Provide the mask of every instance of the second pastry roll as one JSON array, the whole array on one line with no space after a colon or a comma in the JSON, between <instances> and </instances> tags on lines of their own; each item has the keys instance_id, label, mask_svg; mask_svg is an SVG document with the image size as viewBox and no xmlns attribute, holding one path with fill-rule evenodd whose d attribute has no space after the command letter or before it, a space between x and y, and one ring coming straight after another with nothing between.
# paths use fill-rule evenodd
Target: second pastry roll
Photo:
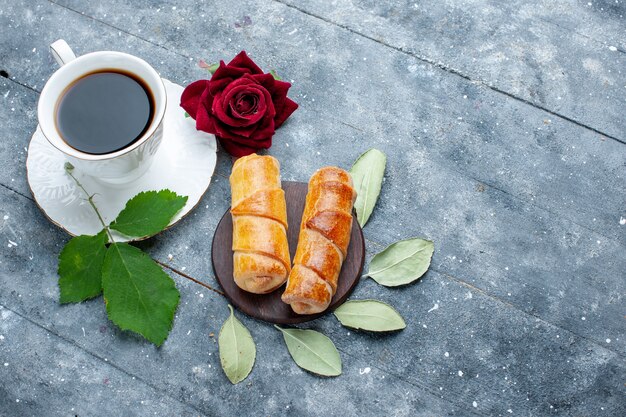
<instances>
[{"instance_id":1,"label":"second pastry roll","mask_svg":"<svg viewBox=\"0 0 626 417\"><path fill-rule=\"evenodd\" d=\"M326 310L336 290L339 274L349 246L352 226L352 209L356 195L350 174L338 167L326 167L316 171L310 179L293 268L290 273L286 289L282 296L284 302L290 304L295 313L302 314L313 314Z\"/></svg>"}]
</instances>

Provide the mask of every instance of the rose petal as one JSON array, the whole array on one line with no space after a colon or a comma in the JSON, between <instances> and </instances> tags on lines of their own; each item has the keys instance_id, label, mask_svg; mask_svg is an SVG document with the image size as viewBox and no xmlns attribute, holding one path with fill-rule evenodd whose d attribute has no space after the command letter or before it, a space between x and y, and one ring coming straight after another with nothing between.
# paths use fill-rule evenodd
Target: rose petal
<instances>
[{"instance_id":1,"label":"rose petal","mask_svg":"<svg viewBox=\"0 0 626 417\"><path fill-rule=\"evenodd\" d=\"M235 118L245 118L251 115L258 113L259 96L250 94L246 91L242 91L234 96L228 103L230 107L231 113Z\"/></svg>"},{"instance_id":2,"label":"rose petal","mask_svg":"<svg viewBox=\"0 0 626 417\"><path fill-rule=\"evenodd\" d=\"M258 124L257 130L250 137L254 139L268 136L272 136L275 132L275 125L274 120L276 113L274 105L272 101L270 93L266 89L263 94L266 94L265 99L267 105L267 109L262 120Z\"/></svg>"},{"instance_id":3,"label":"rose petal","mask_svg":"<svg viewBox=\"0 0 626 417\"><path fill-rule=\"evenodd\" d=\"M210 113L211 108L214 98L212 94L211 93L209 88L206 88L203 92L200 98L200 103L204 106L206 110Z\"/></svg>"},{"instance_id":4,"label":"rose petal","mask_svg":"<svg viewBox=\"0 0 626 417\"><path fill-rule=\"evenodd\" d=\"M254 136L259 127L259 123L248 126L237 127L225 124L220 121L216 121L216 126L219 131L221 136L236 139L248 140Z\"/></svg>"},{"instance_id":5,"label":"rose petal","mask_svg":"<svg viewBox=\"0 0 626 417\"><path fill-rule=\"evenodd\" d=\"M272 99L276 111L275 124L275 128L279 128L290 115L298 108L297 104L287 97L288 90L290 89L291 85L290 83L274 79L271 74L265 74L262 76L258 75L246 76L253 78L268 89L272 95Z\"/></svg>"},{"instance_id":6,"label":"rose petal","mask_svg":"<svg viewBox=\"0 0 626 417\"><path fill-rule=\"evenodd\" d=\"M247 75L244 77L250 78L254 80L259 84L260 84L270 91L274 90L274 85L277 80L269 73L263 73L261 74L257 74Z\"/></svg>"},{"instance_id":7,"label":"rose petal","mask_svg":"<svg viewBox=\"0 0 626 417\"><path fill-rule=\"evenodd\" d=\"M262 74L263 72L256 64L252 59L251 60L245 51L241 51L237 56L230 61L228 65L231 66L244 69L249 69L252 74Z\"/></svg>"},{"instance_id":8,"label":"rose petal","mask_svg":"<svg viewBox=\"0 0 626 417\"><path fill-rule=\"evenodd\" d=\"M265 89L261 86L257 84L252 85L241 85L229 90L224 95L221 100L221 108L216 113L221 114L221 113L225 114L231 108L231 104L237 94L241 93L253 95L257 97L257 109L256 113L248 115L241 115L233 111L232 117L228 116L228 119L218 116L222 121L233 126L248 126L258 122L264 115L267 109L266 98L269 95L264 93Z\"/></svg>"},{"instance_id":9,"label":"rose petal","mask_svg":"<svg viewBox=\"0 0 626 417\"><path fill-rule=\"evenodd\" d=\"M230 103L234 100L236 95L243 94L247 92L253 95L257 96L261 95L260 91L263 87L249 80L241 79L236 81L244 80L248 82L236 84L236 82L231 83L228 87L224 92L224 98L221 104L225 112L226 111Z\"/></svg>"},{"instance_id":10,"label":"rose petal","mask_svg":"<svg viewBox=\"0 0 626 417\"><path fill-rule=\"evenodd\" d=\"M221 79L215 80L214 81L214 76L209 82L209 90L212 95L215 95L221 91L222 91L231 83L232 83L234 78L230 77L226 77Z\"/></svg>"},{"instance_id":11,"label":"rose petal","mask_svg":"<svg viewBox=\"0 0 626 417\"><path fill-rule=\"evenodd\" d=\"M231 128L233 127L225 125L220 121L216 119L213 119L215 134L221 137L229 137L233 135L229 132L233 129Z\"/></svg>"},{"instance_id":12,"label":"rose petal","mask_svg":"<svg viewBox=\"0 0 626 417\"><path fill-rule=\"evenodd\" d=\"M275 132L275 122L274 124L275 111L269 95L269 92L265 91L267 108L263 117L258 123L245 127L221 126L222 131L221 135L231 138L234 140L263 140L272 136Z\"/></svg>"},{"instance_id":13,"label":"rose petal","mask_svg":"<svg viewBox=\"0 0 626 417\"><path fill-rule=\"evenodd\" d=\"M236 127L228 125L216 118L213 118L216 134L224 138L227 138L238 141L245 141L250 140L250 136L254 134L257 129L257 124L243 127Z\"/></svg>"},{"instance_id":14,"label":"rose petal","mask_svg":"<svg viewBox=\"0 0 626 417\"><path fill-rule=\"evenodd\" d=\"M184 90L181 96L180 105L192 118L196 119L196 113L197 109L201 102L201 97L203 92L207 89L209 81L207 80L198 80L188 85Z\"/></svg>"},{"instance_id":15,"label":"rose petal","mask_svg":"<svg viewBox=\"0 0 626 417\"><path fill-rule=\"evenodd\" d=\"M225 138L235 143L250 147L261 148L268 148L271 144L271 137L267 137L256 140L251 139L233 138Z\"/></svg>"},{"instance_id":16,"label":"rose petal","mask_svg":"<svg viewBox=\"0 0 626 417\"><path fill-rule=\"evenodd\" d=\"M213 118L206 110L203 105L199 109L196 115L196 129L202 131L209 133L214 134L216 133L215 124Z\"/></svg>"},{"instance_id":17,"label":"rose petal","mask_svg":"<svg viewBox=\"0 0 626 417\"><path fill-rule=\"evenodd\" d=\"M287 98L287 93L291 85L290 83L277 80L274 85L272 92L272 99L274 103L278 120L280 121L279 126L288 116L283 116L284 109Z\"/></svg>"},{"instance_id":18,"label":"rose petal","mask_svg":"<svg viewBox=\"0 0 626 417\"><path fill-rule=\"evenodd\" d=\"M250 147L232 142L228 141L229 140L220 139L220 143L223 149L231 155L236 157L240 157L248 155L255 153L258 149L266 149L270 146L262 148Z\"/></svg>"},{"instance_id":19,"label":"rose petal","mask_svg":"<svg viewBox=\"0 0 626 417\"><path fill-rule=\"evenodd\" d=\"M286 98L281 112L276 114L275 121L275 129L279 128L290 116L299 106L299 105L292 100L288 98Z\"/></svg>"},{"instance_id":20,"label":"rose petal","mask_svg":"<svg viewBox=\"0 0 626 417\"><path fill-rule=\"evenodd\" d=\"M222 101L221 96L226 93L231 89L240 84L247 84L254 83L249 80L243 78L237 79L239 80L230 81L225 85L221 88L210 89L211 94L214 96L214 100L212 103L212 110L214 113L218 110L214 107L221 105ZM221 81L226 81L225 79Z\"/></svg>"},{"instance_id":21,"label":"rose petal","mask_svg":"<svg viewBox=\"0 0 626 417\"><path fill-rule=\"evenodd\" d=\"M243 127L252 125L262 118L267 107L265 103L267 99L271 100L271 97L266 90L252 79L244 77L230 83L223 91L216 92L211 110L213 114L221 121L227 125L237 127ZM230 108L229 103L236 94L247 91L259 97L258 113L254 115L243 117L234 117L230 114ZM249 135L252 130L247 128L244 135Z\"/></svg>"}]
</instances>

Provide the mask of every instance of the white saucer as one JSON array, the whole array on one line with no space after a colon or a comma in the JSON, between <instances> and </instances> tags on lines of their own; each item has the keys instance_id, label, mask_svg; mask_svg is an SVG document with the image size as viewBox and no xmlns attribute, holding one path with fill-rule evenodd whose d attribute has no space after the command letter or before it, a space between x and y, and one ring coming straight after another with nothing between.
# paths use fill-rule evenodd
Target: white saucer
<instances>
[{"instance_id":1,"label":"white saucer","mask_svg":"<svg viewBox=\"0 0 626 417\"><path fill-rule=\"evenodd\" d=\"M116 218L117 214L123 209L127 201L142 191L169 189L188 198L186 205L171 222L170 226L176 223L196 206L209 186L216 163L216 141L214 136L196 130L194 119L184 117L184 111L178 104L184 88L164 79L167 95L168 105L163 124L164 129L162 143L148 171L141 177L133 182L122 185L111 185L100 182L76 169L74 173L89 193L95 194L94 201L107 224ZM54 223L72 235L93 235L103 229L94 211L86 200L86 196L64 170L65 156L48 142L38 127L31 140L26 161L28 182L36 202L47 217ZM117 234L113 234L117 241L140 240Z\"/></svg>"}]
</instances>

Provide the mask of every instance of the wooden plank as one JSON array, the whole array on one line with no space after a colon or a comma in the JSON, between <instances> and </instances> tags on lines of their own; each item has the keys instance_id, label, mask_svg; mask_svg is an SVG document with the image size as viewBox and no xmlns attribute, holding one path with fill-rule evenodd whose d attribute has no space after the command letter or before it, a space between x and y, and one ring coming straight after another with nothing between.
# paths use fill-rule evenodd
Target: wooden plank
<instances>
[{"instance_id":1,"label":"wooden plank","mask_svg":"<svg viewBox=\"0 0 626 417\"><path fill-rule=\"evenodd\" d=\"M198 13L191 7L165 8L153 7L151 3L128 3L122 0L111 3L116 12L103 17L107 8L96 3L71 3L72 7L126 31L104 30L102 38L92 39L90 49L77 50L82 53L114 45L122 51L142 50L135 37L125 38L128 31L183 56L165 59L163 49L142 43L146 58L164 73L182 83L204 76L204 71L194 67L193 62L199 58L214 59L235 55L244 45L260 52L263 66L284 68L289 79L297 79L292 94L303 105L296 117L303 118L319 133L315 122L324 115L332 123L346 123L366 132L365 143L410 146L407 142L414 142L425 158L434 159L478 181L504 191L606 236L626 244L626 234L618 227L621 217L626 217L623 198L626 152L621 145L547 113L510 100L484 86L474 84L375 42L354 37L351 33L330 27L325 23L275 3L255 2L250 11L252 26L244 28L235 28L240 12L226 5L214 4ZM32 86L32 80L45 80L53 68L33 67L7 56L10 72L19 80ZM34 54L41 60L49 60L46 41L58 35L43 34ZM95 30L91 19L84 19L84 31ZM53 8L39 8L43 18ZM7 51L15 49L16 37L7 47ZM185 58L193 58L189 65L178 65L173 62L185 63ZM279 23L274 27L264 22L274 20ZM308 56L302 54L304 50L317 52ZM80 45L85 42L77 35L76 42ZM362 81L365 73L368 77L367 86ZM72 12L60 14L71 19ZM290 43L283 42L281 38L290 38Z\"/></svg>"},{"instance_id":2,"label":"wooden plank","mask_svg":"<svg viewBox=\"0 0 626 417\"><path fill-rule=\"evenodd\" d=\"M409 289L389 292L370 280L359 286L353 298L382 300L397 307L407 321L407 330L391 337L346 331L332 321L322 321L317 327L330 336L340 348L358 357L377 358L384 368L409 381L420 382L439 389L442 398L455 400L463 404L476 404L475 410L482 415L578 415L621 415L626 409L623 399L624 388L618 375L624 373L625 364L623 357L543 321L520 314L505 303L476 291L470 286L451 281L442 275L430 271L427 278ZM593 363L591 373L587 372L589 363Z\"/></svg>"},{"instance_id":3,"label":"wooden plank","mask_svg":"<svg viewBox=\"0 0 626 417\"><path fill-rule=\"evenodd\" d=\"M29 196L13 149L25 145L35 124L36 93L16 83L38 88L53 70L45 45L64 35L72 45L85 45L76 52L111 48L139 54L180 83L202 76L185 55L204 56L210 39L215 56L233 56L244 44L257 49L260 63L298 80L292 94L302 107L277 135L271 152L282 162L284 179L303 181L322 164L349 165L359 152L374 144L389 154L388 172L379 205L365 230L370 256L391 241L414 234L428 236L437 242L433 268L419 284L398 290L385 289L368 280L358 286L355 298L371 297L386 300L400 310L409 324L405 331L385 338L343 330L331 316L311 324L334 338L344 358L344 377L322 381L294 367L275 329L240 315L258 343L259 357L249 381L232 388L221 373L211 332L216 333L228 313L224 301L185 280L175 278L183 296L171 337L160 350L107 324L101 300L63 307L57 305L56 256L67 238L44 218L31 201L5 188L0 190L0 237L19 244L3 250L0 266L0 303L91 353L104 357L130 374L155 383L154 387L209 414L233 414L241 406L260 409L273 416L290 410L295 414L326 415L337 412L338 403L347 414L451 415L542 414L623 415L624 327L620 302L624 289L623 231L617 222L622 209L624 156L617 141L602 141L581 127L552 119L546 132L545 112L499 96L490 89L470 85L377 43L362 40L279 5L255 3L254 30L232 26L241 10L223 6L209 26L195 9L157 19L145 3L127 17L119 10L115 18L132 22L136 30L156 29L148 38L177 45L175 53L49 3L7 5L0 17L1 23L12 26L14 37L2 38L1 57L15 81L4 81L0 94L19 101L20 113L0 105L0 124L8 145L1 149L0 159L9 172L0 178L3 183L15 178L13 190ZM213 230L228 204L228 186L224 176L217 176L199 208L174 228L140 246L162 261L172 254L175 266L211 283L209 248ZM300 44L289 47L270 35L291 32L297 26ZM228 175L230 159L221 155L219 173ZM363 78L374 67L381 76ZM306 50L319 51L311 58L301 53ZM464 94L472 101L458 107ZM415 64L415 73L403 71Z\"/></svg>"},{"instance_id":4,"label":"wooden plank","mask_svg":"<svg viewBox=\"0 0 626 417\"><path fill-rule=\"evenodd\" d=\"M295 97L303 106L278 134L271 152L281 160L285 179L305 181L320 164L336 164L347 167L361 151L375 145L388 153L390 162L381 201L365 232L368 240L385 245L405 236L425 235L438 242L434 263L438 270L502 298L529 313L600 343L613 337L611 348L624 353L624 340L616 341L613 335L623 333L624 325L617 301L623 290L623 243L626 237L619 222L626 190L621 168L626 162L621 143L599 140L580 127L558 120L545 125L545 113L500 96L485 88L464 84L447 74L417 65L413 59L375 43L361 44L342 31L326 33L317 22L292 11L291 19L301 19L300 32L312 50L316 43L349 45L350 50L369 59L350 62L356 75L371 65L394 74L393 83L382 77L372 78L365 89L360 79L343 75L336 80L319 74L334 74L331 53L316 57L318 64L330 68L295 86ZM96 49L112 45L123 50L138 41L146 56L162 56L164 49L106 29L94 42ZM48 20L55 10L82 33L93 30L94 21L53 5L42 3L40 13ZM172 74L192 78L203 74L183 57L170 55L165 66ZM185 247L190 238L197 238L200 249L206 236L196 235L192 225L174 234L179 240L178 247ZM292 73L310 74L310 64L294 60L300 53L292 49L284 59L292 64ZM31 66L23 72L24 79L36 79L42 70ZM411 103L414 91L420 91L420 100L408 108L402 103ZM412 64L419 69L411 76L400 72ZM221 156L221 173L228 174L228 160ZM203 262L195 272L202 275L211 268ZM197 253L191 252L186 266L194 265ZM229 46L217 43L226 35L215 36L216 48ZM197 21L188 30L191 34L200 28ZM331 88L340 80L345 84L340 90ZM325 152L323 158L315 153L316 148ZM346 142L352 144L353 152L347 152ZM319 94L319 83L328 94ZM451 100L466 95L469 99Z\"/></svg>"},{"instance_id":5,"label":"wooden plank","mask_svg":"<svg viewBox=\"0 0 626 417\"><path fill-rule=\"evenodd\" d=\"M11 212L7 222L21 239L0 265L0 303L28 319L142 381L151 381L153 387L208 414L232 414L243 405L275 415L288 408L297 414L326 415L335 412L338 403L349 414L369 414L432 415L506 414L508 408L520 413L539 414L551 407L587 416L603 406L609 415L619 415L623 410L621 376L626 368L623 357L597 344L526 314L469 286L454 282L432 271L418 284L404 289L388 290L368 280L357 287L354 298L372 298L384 300L395 306L405 317L409 327L400 333L386 336L355 332L341 327L331 315L307 326L323 331L335 340L343 358L344 376L323 381L300 370L292 363L277 330L238 313L259 346L254 371L245 383L234 387L228 383L219 367L215 335L228 313L224 299L176 276L182 300L170 336L160 350L132 334L121 332L106 320L102 298L85 303L60 306L55 281L55 256L66 238L45 221L30 201L7 190L0 190L0 215ZM172 235L150 239L142 245L154 254L159 246L197 255L202 243L192 239L179 241ZM222 201L224 185L212 188L206 202ZM204 230L207 218L183 222L196 229ZM189 257L175 255L176 262L188 265ZM6 338L16 336L10 329L2 332ZM190 244L189 249L176 247L177 242ZM191 272L203 268L192 264Z\"/></svg>"},{"instance_id":6,"label":"wooden plank","mask_svg":"<svg viewBox=\"0 0 626 417\"><path fill-rule=\"evenodd\" d=\"M0 189L0 217L9 216L2 225L2 241L10 229L19 245L4 250L0 271L0 304L64 339L91 355L100 358L139 381L149 381L155 390L195 408L208 415L232 415L249 409L262 410L263 414L274 415L290 410L297 415L325 416L334 413L338 403L350 414L386 414L400 408L405 416L414 411L418 415L467 415L472 413L472 406L441 398L434 388L402 378L377 367L374 358L361 358L343 354L344 374L342 378L329 379L320 385L320 379L301 370L293 363L277 330L238 313L255 338L258 350L255 368L246 382L236 386L230 384L221 370L215 336L228 315L225 300L201 287L175 276L181 299L172 332L163 346L158 349L138 336L120 331L106 319L102 298L79 304L59 306L56 282L56 257L67 237L48 223L31 201L6 189ZM2 327L5 322L3 317L0 327L4 340L0 340L0 364L18 348L28 352L27 346L38 346L34 341L50 337L38 332L13 326ZM49 397L66 392L53 381L50 390L37 390L29 394L29 404L35 409L46 404ZM174 253L190 250L170 244L165 238L157 237L141 243L144 249L154 251L161 245ZM22 381L19 375L11 379L0 378L0 392L6 392L9 398L19 398L18 389L7 384L12 381ZM225 185L212 187L205 201L209 204L218 199L221 203ZM402 398L401 404L369 396L371 392L388 391L390 396ZM98 394L98 388L88 385L76 393L86 397ZM139 383L134 380L123 383L117 380L121 385L120 392L133 389ZM10 361L23 366L29 365L28 356L16 356ZM62 414L66 408L52 401L51 414ZM17 345L5 354L3 342L10 339ZM113 400L110 405L113 414L126 414ZM204 222L197 221L192 225L197 230L205 230ZM127 406L130 411L141 409L140 405L133 403ZM31 335L33 342L21 336L23 331ZM6 410L0 397L0 412ZM42 363L41 369L55 365ZM128 404L120 401L121 408Z\"/></svg>"},{"instance_id":7,"label":"wooden plank","mask_svg":"<svg viewBox=\"0 0 626 417\"><path fill-rule=\"evenodd\" d=\"M172 334L160 350L138 337L119 331L106 320L102 299L76 305L58 306L55 272L55 256L66 238L45 220L28 200L7 190L0 190L1 214L11 213L7 222L21 239L0 264L0 303L116 366L141 380L153 381L154 387L207 413L218 410L230 415L238 404L251 404L271 414L288 406L302 413L327 416L339 403L349 412L388 413L397 406L388 397L401 399L408 412L414 406L427 413L468 415L472 411L489 414L504 413L509 409L539 412L556 403L562 411L587 414L601 406L615 415L622 411L620 374L624 371L623 358L603 347L525 314L473 288L452 282L435 273L430 273L417 286L391 291L368 281L357 287L355 298L375 298L388 301L401 311L409 325L404 332L386 337L355 333L341 328L332 316L316 321L312 326L327 333L338 343L344 362L344 376L319 383L318 379L297 369L290 359L276 330L244 316L238 315L251 330L259 348L257 362L248 383L232 388L220 371L214 335L227 315L225 300L199 287L176 277L182 297ZM177 240L171 233L179 234L181 226L163 236L144 242L144 248L154 253L160 247L198 256L197 249L208 248L195 239ZM224 184L221 180L208 197L208 201L222 200ZM183 221L190 228L205 230L206 216L193 222ZM200 260L188 268L187 272L205 271ZM176 255L177 264L189 265L189 257ZM480 403L480 410L474 410L473 401ZM294 398L309 398L304 404ZM197 250L178 246L184 243ZM313 402L322 408L311 409Z\"/></svg>"},{"instance_id":8,"label":"wooden plank","mask_svg":"<svg viewBox=\"0 0 626 417\"><path fill-rule=\"evenodd\" d=\"M540 1L525 0L509 2L474 0L460 4L453 0L430 0L417 3L406 1L399 2L335 1L332 8L324 1L277 0L331 24L339 26L416 57L465 78L488 85L492 88L591 128L626 143L626 121L622 113L626 98L626 73L622 70L626 64L626 34L624 30L623 4L612 4L603 11L598 3L544 0Z\"/></svg>"},{"instance_id":9,"label":"wooden plank","mask_svg":"<svg viewBox=\"0 0 626 417\"><path fill-rule=\"evenodd\" d=\"M150 382L141 380L112 365L105 356L95 356L79 348L73 343L0 305L0 394L0 414L7 416L65 416L100 415L106 410L112 413L118 412L126 416L154 415L198 416L199 411L153 388ZM90 333L99 330L78 327L78 331L85 330L84 337L90 337Z\"/></svg>"}]
</instances>

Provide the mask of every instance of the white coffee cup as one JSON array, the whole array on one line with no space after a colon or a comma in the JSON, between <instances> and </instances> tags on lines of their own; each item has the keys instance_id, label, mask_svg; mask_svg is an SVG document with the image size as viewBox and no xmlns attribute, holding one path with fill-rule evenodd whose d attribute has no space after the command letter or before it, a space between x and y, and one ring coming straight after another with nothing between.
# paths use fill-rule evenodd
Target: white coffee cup
<instances>
[{"instance_id":1,"label":"white coffee cup","mask_svg":"<svg viewBox=\"0 0 626 417\"><path fill-rule=\"evenodd\" d=\"M123 184L137 179L147 171L162 141L163 128L162 124L166 108L166 91L160 76L150 65L141 59L125 53L110 51L92 52L77 58L65 40L59 40L50 45L53 55L61 67L50 78L42 90L38 105L38 117L40 129L51 144L66 155L67 159L76 169L101 181L112 184ZM107 69L120 70L134 75L143 80L154 98L154 109L152 121L145 133L137 140L125 148L106 154L91 154L79 151L66 143L61 136L57 127L56 118L58 102L68 87L75 81L88 74Z\"/></svg>"}]
</instances>

